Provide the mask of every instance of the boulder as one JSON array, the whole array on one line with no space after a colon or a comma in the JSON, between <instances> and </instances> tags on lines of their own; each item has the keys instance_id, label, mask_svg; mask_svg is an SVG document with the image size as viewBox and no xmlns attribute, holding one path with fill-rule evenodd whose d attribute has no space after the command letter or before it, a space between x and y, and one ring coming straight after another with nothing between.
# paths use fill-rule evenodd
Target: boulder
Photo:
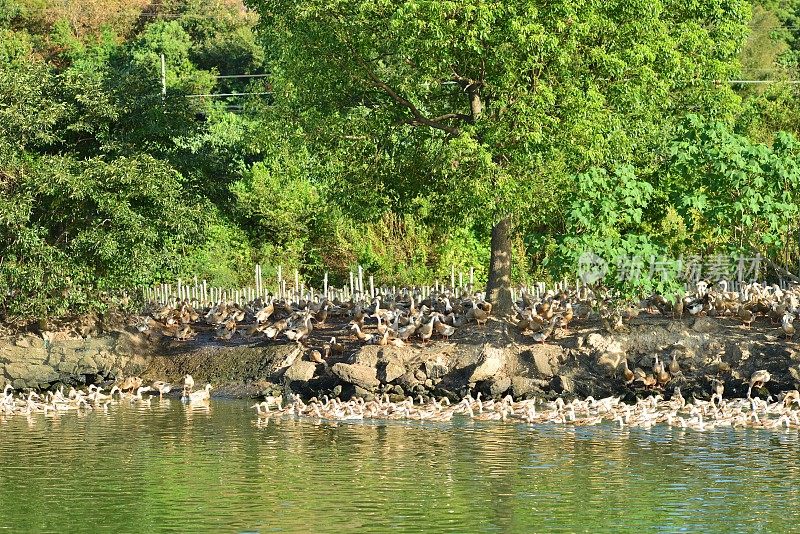
<instances>
[{"instance_id":1,"label":"boulder","mask_svg":"<svg viewBox=\"0 0 800 534\"><path fill-rule=\"evenodd\" d=\"M511 388L512 384L511 378L507 377L500 377L496 376L489 384L490 394L493 397L499 397Z\"/></svg>"},{"instance_id":2,"label":"boulder","mask_svg":"<svg viewBox=\"0 0 800 534\"><path fill-rule=\"evenodd\" d=\"M126 376L138 376L142 374L148 367L148 363L147 359L141 356L137 355L132 357L125 363L123 367L123 371Z\"/></svg>"},{"instance_id":3,"label":"boulder","mask_svg":"<svg viewBox=\"0 0 800 534\"><path fill-rule=\"evenodd\" d=\"M441 356L434 361L430 360L426 361L424 365L425 373L427 377L433 380L441 380L449 371L448 366L441 360Z\"/></svg>"},{"instance_id":4,"label":"boulder","mask_svg":"<svg viewBox=\"0 0 800 534\"><path fill-rule=\"evenodd\" d=\"M525 398L543 393L542 387L549 385L547 381L539 379L535 379L521 376L515 376L511 378L511 383L512 395L517 398Z\"/></svg>"},{"instance_id":5,"label":"boulder","mask_svg":"<svg viewBox=\"0 0 800 534\"><path fill-rule=\"evenodd\" d=\"M377 378L377 372L376 368L360 364L335 363L331 368L332 372L343 381L349 383L359 386L367 390L372 390L378 386L380 382Z\"/></svg>"},{"instance_id":6,"label":"boulder","mask_svg":"<svg viewBox=\"0 0 800 534\"><path fill-rule=\"evenodd\" d=\"M78 365L74 362L68 361L64 361L57 364L56 367L59 372L63 374L70 375L75 374Z\"/></svg>"},{"instance_id":7,"label":"boulder","mask_svg":"<svg viewBox=\"0 0 800 534\"><path fill-rule=\"evenodd\" d=\"M98 368L97 364L92 356L88 355L83 355L79 360L77 364L77 372L80 374L98 374Z\"/></svg>"},{"instance_id":8,"label":"boulder","mask_svg":"<svg viewBox=\"0 0 800 534\"><path fill-rule=\"evenodd\" d=\"M381 381L385 383L389 383L394 381L406 373L405 367L393 361L389 361L384 365L379 367L379 371L378 375Z\"/></svg>"},{"instance_id":9,"label":"boulder","mask_svg":"<svg viewBox=\"0 0 800 534\"><path fill-rule=\"evenodd\" d=\"M574 393L575 389L575 385L573 380L569 377L564 375L558 375L553 378L551 382L551 386L553 390L560 394L563 393Z\"/></svg>"},{"instance_id":10,"label":"boulder","mask_svg":"<svg viewBox=\"0 0 800 534\"><path fill-rule=\"evenodd\" d=\"M419 382L414 373L409 371L404 373L404 374L397 378L397 383L406 390L411 389L416 386Z\"/></svg>"},{"instance_id":11,"label":"boulder","mask_svg":"<svg viewBox=\"0 0 800 534\"><path fill-rule=\"evenodd\" d=\"M376 345L363 345L354 355L352 361L354 364L358 364L370 367L376 367L384 347Z\"/></svg>"},{"instance_id":12,"label":"boulder","mask_svg":"<svg viewBox=\"0 0 800 534\"><path fill-rule=\"evenodd\" d=\"M27 385L23 387L38 387L39 384L46 384L57 381L61 375L49 365L41 364L11 363L4 366L6 377L15 384L20 380Z\"/></svg>"},{"instance_id":13,"label":"boulder","mask_svg":"<svg viewBox=\"0 0 800 534\"><path fill-rule=\"evenodd\" d=\"M375 399L375 395L372 392L357 385L354 385L354 396L364 399L364 401L369 402Z\"/></svg>"},{"instance_id":14,"label":"boulder","mask_svg":"<svg viewBox=\"0 0 800 534\"><path fill-rule=\"evenodd\" d=\"M538 374L544 377L551 377L557 374L560 366L560 358L562 354L562 350L559 346L553 345L537 345L531 348L531 355Z\"/></svg>"},{"instance_id":15,"label":"boulder","mask_svg":"<svg viewBox=\"0 0 800 534\"><path fill-rule=\"evenodd\" d=\"M296 360L286 371L284 375L284 380L289 383L294 382L307 382L312 379L316 371L316 365L314 362L301 360Z\"/></svg>"},{"instance_id":16,"label":"boulder","mask_svg":"<svg viewBox=\"0 0 800 534\"><path fill-rule=\"evenodd\" d=\"M478 364L469 379L469 383L475 383L480 381L487 380L495 376L502 366L503 362L503 353L502 349L487 346L484 349Z\"/></svg>"},{"instance_id":17,"label":"boulder","mask_svg":"<svg viewBox=\"0 0 800 534\"><path fill-rule=\"evenodd\" d=\"M106 376L115 365L116 360L114 355L106 350L104 350L97 353L94 357L95 362L97 366L99 372Z\"/></svg>"}]
</instances>

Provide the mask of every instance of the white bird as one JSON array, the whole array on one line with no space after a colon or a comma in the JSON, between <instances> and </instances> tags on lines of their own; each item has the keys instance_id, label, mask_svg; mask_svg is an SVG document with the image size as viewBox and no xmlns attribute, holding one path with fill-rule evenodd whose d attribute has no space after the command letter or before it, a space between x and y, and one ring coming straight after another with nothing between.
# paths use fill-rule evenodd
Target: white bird
<instances>
[{"instance_id":1,"label":"white bird","mask_svg":"<svg viewBox=\"0 0 800 534\"><path fill-rule=\"evenodd\" d=\"M200 402L205 401L210 399L210 391L212 388L211 384L207 383L204 389L188 393L188 400L190 403L195 402Z\"/></svg>"}]
</instances>

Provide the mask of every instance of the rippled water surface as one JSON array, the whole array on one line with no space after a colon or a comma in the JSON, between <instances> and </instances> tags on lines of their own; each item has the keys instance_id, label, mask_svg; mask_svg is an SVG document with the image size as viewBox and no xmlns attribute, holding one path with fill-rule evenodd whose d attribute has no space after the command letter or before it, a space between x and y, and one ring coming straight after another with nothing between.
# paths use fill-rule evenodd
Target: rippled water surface
<instances>
[{"instance_id":1,"label":"rippled water surface","mask_svg":"<svg viewBox=\"0 0 800 534\"><path fill-rule=\"evenodd\" d=\"M393 423L381 424L336 424L274 419L260 428L246 402L213 400L208 411L155 400L151 408L112 406L108 414L0 418L0 528L12 532L41 531L312 532L396 532L669 531L795 531L800 521L800 458L797 431L720 430L701 433L667 428L620 430L612 426L572 427L477 423L461 419L448 424Z\"/></svg>"}]
</instances>

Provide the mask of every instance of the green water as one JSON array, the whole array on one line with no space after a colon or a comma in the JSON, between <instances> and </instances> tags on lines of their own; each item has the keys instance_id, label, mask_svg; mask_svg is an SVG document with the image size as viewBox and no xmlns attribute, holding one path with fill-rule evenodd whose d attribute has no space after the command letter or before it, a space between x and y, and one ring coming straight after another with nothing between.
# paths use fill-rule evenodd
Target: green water
<instances>
[{"instance_id":1,"label":"green water","mask_svg":"<svg viewBox=\"0 0 800 534\"><path fill-rule=\"evenodd\" d=\"M740 531L783 532L797 530L800 517L798 432L724 430L702 433L667 428L620 430L610 425L592 427L530 426L457 420L448 424L334 424L275 419L260 428L246 402L214 400L209 411L188 408L175 401L144 407L112 406L109 413L66 414L57 419L41 416L0 419L0 529L12 532L167 532L373 532L692 531Z\"/></svg>"}]
</instances>

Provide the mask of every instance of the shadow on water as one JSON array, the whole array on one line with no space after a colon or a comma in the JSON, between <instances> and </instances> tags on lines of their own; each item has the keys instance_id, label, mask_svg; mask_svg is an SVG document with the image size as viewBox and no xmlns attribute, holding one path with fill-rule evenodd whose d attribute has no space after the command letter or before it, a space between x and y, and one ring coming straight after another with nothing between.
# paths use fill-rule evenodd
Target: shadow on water
<instances>
[{"instance_id":1,"label":"shadow on water","mask_svg":"<svg viewBox=\"0 0 800 534\"><path fill-rule=\"evenodd\" d=\"M42 531L309 532L383 531L407 532L642 531L794 530L798 518L800 495L794 488L800 469L797 460L798 434L735 430L695 433L664 427L620 430L610 425L583 427L505 425L457 419L448 424L397 422L383 424L339 423L271 419L259 425L247 402L214 400L210 405L187 407L176 401L155 401L149 407L113 406L109 413L0 419L0 528L13 532Z\"/></svg>"}]
</instances>

